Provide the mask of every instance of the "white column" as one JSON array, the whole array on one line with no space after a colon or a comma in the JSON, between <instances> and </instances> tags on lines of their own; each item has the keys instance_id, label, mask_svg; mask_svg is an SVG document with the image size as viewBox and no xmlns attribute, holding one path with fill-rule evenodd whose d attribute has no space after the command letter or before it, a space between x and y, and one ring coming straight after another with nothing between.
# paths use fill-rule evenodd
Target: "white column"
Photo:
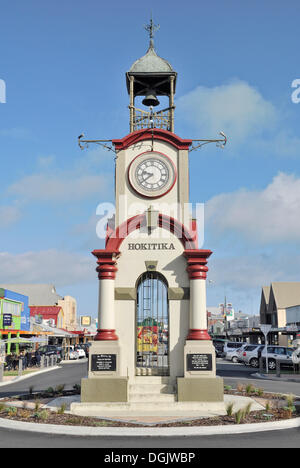
<instances>
[{"instance_id":1,"label":"white column","mask_svg":"<svg viewBox=\"0 0 300 468\"><path fill-rule=\"evenodd\" d=\"M99 299L98 316L99 324L98 328L105 330L114 330L115 328L114 298L115 281L111 279L101 279L99 282Z\"/></svg>"},{"instance_id":2,"label":"white column","mask_svg":"<svg viewBox=\"0 0 300 468\"><path fill-rule=\"evenodd\" d=\"M191 279L190 282L190 329L207 330L207 318L206 295L206 281L202 279Z\"/></svg>"}]
</instances>

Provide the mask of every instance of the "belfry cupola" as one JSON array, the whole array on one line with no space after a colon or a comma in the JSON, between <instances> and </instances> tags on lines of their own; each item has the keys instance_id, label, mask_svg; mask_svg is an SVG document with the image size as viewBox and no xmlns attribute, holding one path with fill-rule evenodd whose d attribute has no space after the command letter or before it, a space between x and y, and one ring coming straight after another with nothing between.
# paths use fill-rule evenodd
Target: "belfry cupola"
<instances>
[{"instance_id":1,"label":"belfry cupola","mask_svg":"<svg viewBox=\"0 0 300 468\"><path fill-rule=\"evenodd\" d=\"M158 128L170 131L174 133L174 96L176 88L177 73L173 69L168 61L158 56L154 47L154 33L159 27L153 23L152 17L150 23L144 28L149 32L150 40L149 48L146 54L135 62L126 74L127 87L130 98L130 132L143 129L152 128ZM169 107L157 111L153 109L160 105L158 96L165 96L169 98ZM149 109L140 109L135 107L135 102L137 97L144 97L142 104Z\"/></svg>"}]
</instances>

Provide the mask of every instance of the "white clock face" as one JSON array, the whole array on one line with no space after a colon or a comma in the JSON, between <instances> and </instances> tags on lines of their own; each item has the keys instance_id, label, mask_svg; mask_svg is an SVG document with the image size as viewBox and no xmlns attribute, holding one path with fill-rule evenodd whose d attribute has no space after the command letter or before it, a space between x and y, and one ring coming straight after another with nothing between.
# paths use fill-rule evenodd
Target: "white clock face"
<instances>
[{"instance_id":1,"label":"white clock face","mask_svg":"<svg viewBox=\"0 0 300 468\"><path fill-rule=\"evenodd\" d=\"M152 152L150 153L145 153L138 156L132 163L129 170L129 180L132 186L138 193L147 197L160 197L170 190L174 184L176 179L176 172L173 164L169 158L161 153Z\"/></svg>"}]
</instances>

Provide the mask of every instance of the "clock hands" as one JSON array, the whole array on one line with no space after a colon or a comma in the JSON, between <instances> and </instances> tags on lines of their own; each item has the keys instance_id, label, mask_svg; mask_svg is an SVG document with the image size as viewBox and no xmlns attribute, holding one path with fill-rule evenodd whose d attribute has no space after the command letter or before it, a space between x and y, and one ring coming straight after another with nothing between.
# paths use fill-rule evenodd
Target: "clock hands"
<instances>
[{"instance_id":1,"label":"clock hands","mask_svg":"<svg viewBox=\"0 0 300 468\"><path fill-rule=\"evenodd\" d=\"M143 177L144 175L145 174L147 175L146 179L144 176L143 178L143 181L146 181L155 174L144 171L142 175Z\"/></svg>"}]
</instances>

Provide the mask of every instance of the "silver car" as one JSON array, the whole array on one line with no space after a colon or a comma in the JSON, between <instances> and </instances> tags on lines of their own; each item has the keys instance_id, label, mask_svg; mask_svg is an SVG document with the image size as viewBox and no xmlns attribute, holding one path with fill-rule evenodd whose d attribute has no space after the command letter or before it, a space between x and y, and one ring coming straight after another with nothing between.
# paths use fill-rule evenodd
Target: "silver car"
<instances>
[{"instance_id":1,"label":"silver car","mask_svg":"<svg viewBox=\"0 0 300 468\"><path fill-rule=\"evenodd\" d=\"M264 345L256 344L250 344L246 346L245 346L240 354L239 359L242 362L246 365L250 365L251 367L258 368L259 366L259 355L263 350L265 346Z\"/></svg>"},{"instance_id":2,"label":"silver car","mask_svg":"<svg viewBox=\"0 0 300 468\"><path fill-rule=\"evenodd\" d=\"M280 362L280 365L283 366L292 367L293 365L292 355L295 349L291 348L282 346L280 346L271 345L267 347L267 354L265 348L264 346L262 352L262 358L263 356L265 362L266 356L267 355L268 359L268 369L271 370L275 370L276 368L276 362Z\"/></svg>"},{"instance_id":3,"label":"silver car","mask_svg":"<svg viewBox=\"0 0 300 468\"><path fill-rule=\"evenodd\" d=\"M241 346L238 348L234 348L230 350L228 350L225 356L225 359L233 362L234 363L242 362L241 360L241 356L243 351L247 345L247 343L241 343Z\"/></svg>"}]
</instances>

